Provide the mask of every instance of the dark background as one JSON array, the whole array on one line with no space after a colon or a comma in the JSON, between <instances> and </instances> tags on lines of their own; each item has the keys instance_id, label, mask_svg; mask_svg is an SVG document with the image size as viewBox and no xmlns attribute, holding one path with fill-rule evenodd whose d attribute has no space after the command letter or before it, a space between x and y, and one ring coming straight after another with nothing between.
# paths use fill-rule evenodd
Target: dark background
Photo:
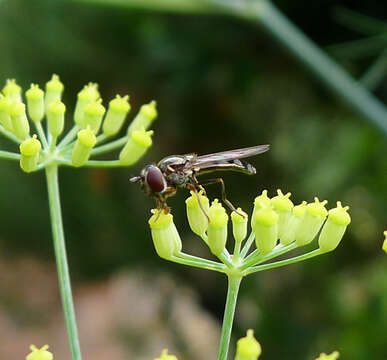
<instances>
[{"instance_id":1,"label":"dark background","mask_svg":"<svg viewBox=\"0 0 387 360\"><path fill-rule=\"evenodd\" d=\"M169 263L158 258L153 249L147 222L153 202L127 181L146 164L171 154L194 152L202 154L241 147L271 143L271 152L250 160L259 171L254 178L233 173L225 175L229 199L250 213L254 197L266 188L273 197L277 188L292 192L293 202L312 201L314 196L328 200L331 208L338 199L351 207L352 222L339 248L334 252L303 263L250 276L242 284L234 334L238 338L251 326L264 347L264 359L310 359L322 351L340 350L343 359L387 359L387 279L385 254L381 251L382 233L386 226L387 173L386 138L380 131L346 107L270 37L259 28L231 17L216 15L184 15L143 11L136 9L89 5L73 2L2 0L0 4L0 79L15 78L25 90L32 81L43 86L53 73L59 74L65 85L64 101L71 115L77 92L89 81L97 82L105 104L117 93L131 95L131 119L142 104L153 99L157 100L159 117L152 127L155 131L153 147L135 167L116 169L60 169L60 176L63 213L72 278L75 286L104 281L124 269L166 275L196 291L201 306L220 321L223 313L226 281L221 276ZM28 256L50 265L53 258L44 173L25 175L16 164L2 160L0 181L1 255L10 260ZM387 8L383 1L282 1L275 4L319 45L323 47L345 41L359 39L362 35L344 27L335 20L335 9L340 5L381 20L386 19ZM184 207L185 191L181 191L169 201L186 251L209 257L205 248L189 229ZM371 64L374 57L338 59L355 77ZM387 97L387 82L382 82L375 93L383 102ZM210 197L220 197L219 188L208 189ZM6 140L0 139L2 149L13 149Z\"/></svg>"}]
</instances>

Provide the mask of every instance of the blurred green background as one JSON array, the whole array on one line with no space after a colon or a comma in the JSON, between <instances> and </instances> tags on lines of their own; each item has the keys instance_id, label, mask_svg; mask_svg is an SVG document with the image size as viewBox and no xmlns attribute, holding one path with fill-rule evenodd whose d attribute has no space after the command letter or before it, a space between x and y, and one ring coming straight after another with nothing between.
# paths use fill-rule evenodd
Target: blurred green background
<instances>
[{"instance_id":1,"label":"blurred green background","mask_svg":"<svg viewBox=\"0 0 387 360\"><path fill-rule=\"evenodd\" d=\"M183 15L142 11L135 9L46 0L1 0L0 5L0 79L15 78L25 89L32 82L42 85L56 72L65 84L64 101L72 114L77 91L89 81L97 82L105 105L116 93L130 94L133 115L140 105L153 99L158 101L159 118L154 124L154 146L135 167L127 169L61 169L60 176L63 212L71 272L75 288L87 289L88 284L102 283L122 271L146 273L150 285L160 273L192 290L202 310L221 322L227 281L219 275L168 263L156 257L147 225L153 201L142 194L138 187L128 182L129 177L138 173L144 165L168 155L195 152L201 154L267 143L271 143L271 152L250 160L259 169L255 177L232 174L225 174L228 196L232 202L251 212L254 197L265 188L273 196L277 188L292 192L294 202L311 201L314 196L328 200L331 208L338 199L351 207L352 222L340 247L333 253L296 265L251 276L243 282L234 329L235 339L252 327L264 347L264 359L311 359L322 351L340 350L343 360L387 359L387 278L386 255L381 252L382 234L386 227L387 199L387 138L377 129L345 107L270 37L258 28L230 17L217 15ZM44 173L28 175L21 172L17 163L1 161L0 192L1 231L0 236L0 258L8 260L2 271L13 271L11 264L21 258L32 258L47 265L54 272L53 257ZM321 47L361 37L336 22L333 15L336 4L382 20L387 14L387 5L380 1L282 1L275 4ZM181 191L169 201L186 250L207 257L207 250L189 230L184 207L185 191ZM9 287L18 288L19 281L0 287L0 306L11 322L26 310L9 305ZM342 62L354 74L360 73L372 60L371 55ZM387 81L382 81L375 92L382 101L387 100ZM29 329L38 321L33 316L21 323ZM176 345L182 360L195 358ZM220 197L219 188L208 188L210 197ZM14 149L5 139L0 138L1 149ZM45 283L36 283L43 296ZM134 306L128 314L133 317L137 310Z\"/></svg>"}]
</instances>

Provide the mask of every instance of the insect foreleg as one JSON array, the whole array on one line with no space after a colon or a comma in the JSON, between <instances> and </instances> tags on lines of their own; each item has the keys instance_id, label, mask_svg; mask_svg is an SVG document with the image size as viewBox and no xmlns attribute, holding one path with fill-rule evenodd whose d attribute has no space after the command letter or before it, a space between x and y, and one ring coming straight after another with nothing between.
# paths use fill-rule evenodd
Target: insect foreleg
<instances>
[{"instance_id":1,"label":"insect foreleg","mask_svg":"<svg viewBox=\"0 0 387 360\"><path fill-rule=\"evenodd\" d=\"M231 202L227 199L226 195L226 191L224 182L222 178L218 178L214 179L210 179L204 180L200 182L200 185L210 185L219 183L221 186L221 194L222 200L225 204L231 211L235 211L238 214L244 217L245 216L237 211L237 210Z\"/></svg>"},{"instance_id":2,"label":"insect foreleg","mask_svg":"<svg viewBox=\"0 0 387 360\"><path fill-rule=\"evenodd\" d=\"M200 185L195 186L191 184L187 184L186 186L189 190L193 191L198 201L199 206L201 210L206 217L209 223L210 221L209 217L205 210L201 201L200 196L199 197L197 186L198 187L200 191L201 189Z\"/></svg>"}]
</instances>

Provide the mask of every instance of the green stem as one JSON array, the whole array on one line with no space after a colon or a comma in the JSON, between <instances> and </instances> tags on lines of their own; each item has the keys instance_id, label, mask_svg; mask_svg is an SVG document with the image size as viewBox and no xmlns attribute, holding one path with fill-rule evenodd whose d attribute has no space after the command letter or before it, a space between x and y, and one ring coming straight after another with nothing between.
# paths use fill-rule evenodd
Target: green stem
<instances>
[{"instance_id":1,"label":"green stem","mask_svg":"<svg viewBox=\"0 0 387 360\"><path fill-rule=\"evenodd\" d=\"M237 300L240 285L242 278L240 275L228 275L228 287L227 296L223 321L219 346L218 356L217 360L226 360L227 358L230 341L232 329Z\"/></svg>"},{"instance_id":2,"label":"green stem","mask_svg":"<svg viewBox=\"0 0 387 360\"><path fill-rule=\"evenodd\" d=\"M66 135L58 145L58 149L59 147L61 150L75 138L78 132L79 128L79 126L78 125L74 125L72 128Z\"/></svg>"},{"instance_id":3,"label":"green stem","mask_svg":"<svg viewBox=\"0 0 387 360\"><path fill-rule=\"evenodd\" d=\"M169 260L180 264L181 264L193 267L220 272L224 273L225 268L218 264L217 265L209 264L186 258L185 258L178 256L174 256Z\"/></svg>"},{"instance_id":4,"label":"green stem","mask_svg":"<svg viewBox=\"0 0 387 360\"><path fill-rule=\"evenodd\" d=\"M246 6L229 9L232 15L251 21L258 23L291 52L295 57L315 74L326 86L343 99L346 103L387 134L387 108L366 89L358 82L351 77L346 71L327 55L290 21L268 0L260 0L253 2L247 2ZM228 1L224 3L225 10L230 6ZM219 1L209 0L219 4Z\"/></svg>"},{"instance_id":5,"label":"green stem","mask_svg":"<svg viewBox=\"0 0 387 360\"><path fill-rule=\"evenodd\" d=\"M70 348L71 358L73 360L82 360L78 335L73 301L70 280L65 244L64 234L60 202L60 197L58 181L58 167L56 163L46 167L46 174L49 203L51 221L54 245L55 254L57 266L59 284L60 292L64 314Z\"/></svg>"},{"instance_id":6,"label":"green stem","mask_svg":"<svg viewBox=\"0 0 387 360\"><path fill-rule=\"evenodd\" d=\"M246 269L245 275L248 275L257 272L275 268L295 263L306 260L324 253L319 249L317 249L307 253L299 256L284 260L271 263L252 267L247 270Z\"/></svg>"},{"instance_id":7,"label":"green stem","mask_svg":"<svg viewBox=\"0 0 387 360\"><path fill-rule=\"evenodd\" d=\"M42 142L43 146L44 149L48 149L48 145L46 137L42 126L41 122L34 122L35 126L37 130L38 134L39 137Z\"/></svg>"},{"instance_id":8,"label":"green stem","mask_svg":"<svg viewBox=\"0 0 387 360\"><path fill-rule=\"evenodd\" d=\"M119 139L97 147L92 150L91 155L96 155L105 153L120 147L124 145L127 141L128 137L126 136L124 136Z\"/></svg>"},{"instance_id":9,"label":"green stem","mask_svg":"<svg viewBox=\"0 0 387 360\"><path fill-rule=\"evenodd\" d=\"M89 160L82 166L89 167L124 167L119 160ZM63 159L58 159L57 162L62 165L69 166L73 166L71 160Z\"/></svg>"},{"instance_id":10,"label":"green stem","mask_svg":"<svg viewBox=\"0 0 387 360\"><path fill-rule=\"evenodd\" d=\"M20 160L20 154L15 153L6 151L0 151L0 158L2 158L12 160Z\"/></svg>"},{"instance_id":11,"label":"green stem","mask_svg":"<svg viewBox=\"0 0 387 360\"><path fill-rule=\"evenodd\" d=\"M254 231L251 231L250 235L242 249L240 256L243 260L244 259L247 253L251 247L252 243L253 243L255 238L255 234Z\"/></svg>"},{"instance_id":12,"label":"green stem","mask_svg":"<svg viewBox=\"0 0 387 360\"><path fill-rule=\"evenodd\" d=\"M210 260L203 258L198 257L188 254L181 252L178 255L178 257L189 260L195 261L200 264L205 265L207 265L215 267L221 270L223 270L225 269L225 265L215 261Z\"/></svg>"},{"instance_id":13,"label":"green stem","mask_svg":"<svg viewBox=\"0 0 387 360\"><path fill-rule=\"evenodd\" d=\"M7 130L1 125L0 126L0 133L1 133L10 140L18 144L21 144L22 142L22 140L21 140L17 137L11 132Z\"/></svg>"}]
</instances>

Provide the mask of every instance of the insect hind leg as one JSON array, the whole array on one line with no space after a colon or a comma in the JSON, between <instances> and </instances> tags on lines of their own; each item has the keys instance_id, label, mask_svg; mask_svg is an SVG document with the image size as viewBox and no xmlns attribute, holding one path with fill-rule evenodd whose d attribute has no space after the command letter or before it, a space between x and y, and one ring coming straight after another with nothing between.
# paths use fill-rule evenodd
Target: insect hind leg
<instances>
[{"instance_id":1,"label":"insect hind leg","mask_svg":"<svg viewBox=\"0 0 387 360\"><path fill-rule=\"evenodd\" d=\"M226 191L224 181L222 178L218 178L214 179L210 179L204 180L200 182L200 186L206 185L210 185L219 183L221 186L221 196L222 200L227 207L232 211L234 211L239 215L243 217L245 217L245 215L237 211L237 210L231 202L227 199L226 195Z\"/></svg>"}]
</instances>

